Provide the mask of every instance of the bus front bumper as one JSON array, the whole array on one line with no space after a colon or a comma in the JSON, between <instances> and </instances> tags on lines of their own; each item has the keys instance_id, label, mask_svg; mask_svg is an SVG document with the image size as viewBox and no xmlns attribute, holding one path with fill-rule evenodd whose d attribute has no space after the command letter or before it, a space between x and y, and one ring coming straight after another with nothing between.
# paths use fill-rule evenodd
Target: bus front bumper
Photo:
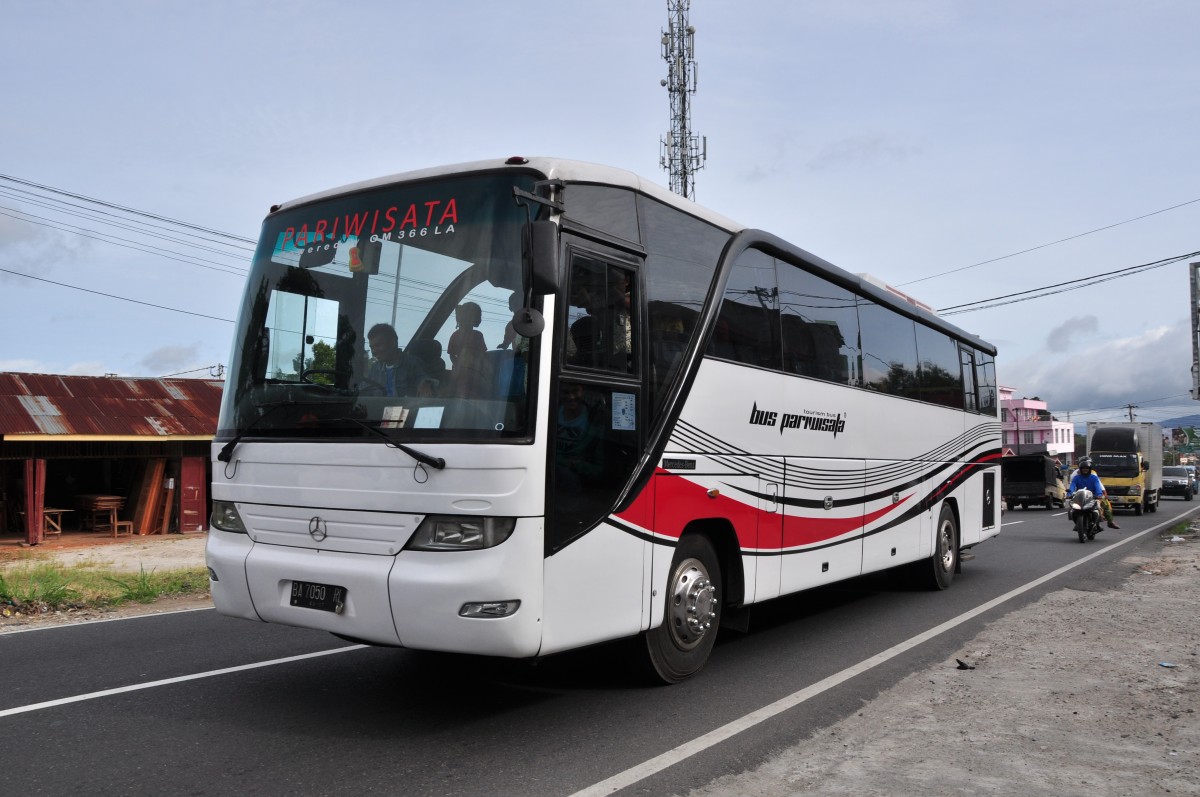
<instances>
[{"instance_id":1,"label":"bus front bumper","mask_svg":"<svg viewBox=\"0 0 1200 797\"><path fill-rule=\"evenodd\" d=\"M248 535L211 530L206 549L214 605L220 614L327 631L348 638L379 645L471 654L521 658L536 656L541 646L542 614L542 550L540 534L518 528L507 541L490 549L456 552L404 551L392 557L253 543ZM293 588L297 583L342 588L340 607L316 608L293 605ZM489 604L518 602L515 610L506 615L462 616L469 604Z\"/></svg>"}]
</instances>

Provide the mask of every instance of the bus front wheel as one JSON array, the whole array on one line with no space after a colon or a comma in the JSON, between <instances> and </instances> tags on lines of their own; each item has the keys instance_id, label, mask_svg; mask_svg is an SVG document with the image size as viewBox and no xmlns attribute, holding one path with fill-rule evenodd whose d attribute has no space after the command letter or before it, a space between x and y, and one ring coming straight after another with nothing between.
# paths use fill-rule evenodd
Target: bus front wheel
<instances>
[{"instance_id":1,"label":"bus front wheel","mask_svg":"<svg viewBox=\"0 0 1200 797\"><path fill-rule=\"evenodd\" d=\"M662 683L673 684L689 678L702 668L712 650L720 622L722 597L720 563L711 544L703 535L684 535L677 546L673 558L665 596L665 612L663 624L643 634L645 661L649 674Z\"/></svg>"}]
</instances>

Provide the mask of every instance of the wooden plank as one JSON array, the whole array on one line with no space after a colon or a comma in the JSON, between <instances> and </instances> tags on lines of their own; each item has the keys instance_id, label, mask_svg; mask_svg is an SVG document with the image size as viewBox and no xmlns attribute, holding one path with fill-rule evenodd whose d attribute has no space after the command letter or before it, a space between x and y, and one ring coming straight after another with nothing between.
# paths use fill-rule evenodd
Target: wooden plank
<instances>
[{"instance_id":1,"label":"wooden plank","mask_svg":"<svg viewBox=\"0 0 1200 797\"><path fill-rule=\"evenodd\" d=\"M166 488L163 491L163 496L160 509L161 519L159 524L157 533L164 535L168 533L173 510L175 489L174 491L174 479L168 479Z\"/></svg>"},{"instance_id":2,"label":"wooden plank","mask_svg":"<svg viewBox=\"0 0 1200 797\"><path fill-rule=\"evenodd\" d=\"M146 461L144 469L134 497L133 532L139 535L148 535L154 530L160 504L163 479L166 467L166 459L152 459Z\"/></svg>"}]
</instances>

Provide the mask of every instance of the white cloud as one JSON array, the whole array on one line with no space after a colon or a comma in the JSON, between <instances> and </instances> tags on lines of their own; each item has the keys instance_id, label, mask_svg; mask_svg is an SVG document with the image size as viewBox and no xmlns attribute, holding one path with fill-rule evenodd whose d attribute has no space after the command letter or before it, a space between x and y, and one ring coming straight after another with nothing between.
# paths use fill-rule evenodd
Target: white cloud
<instances>
[{"instance_id":1,"label":"white cloud","mask_svg":"<svg viewBox=\"0 0 1200 797\"><path fill-rule=\"evenodd\" d=\"M49 373L61 373L67 375L96 376L101 376L113 372L102 361L80 361L82 362L73 363L60 371L54 370L45 370Z\"/></svg>"},{"instance_id":2,"label":"white cloud","mask_svg":"<svg viewBox=\"0 0 1200 797\"><path fill-rule=\"evenodd\" d=\"M1046 351L1007 365L1000 377L1001 382L1014 388L1018 395L1037 395L1047 402L1052 412L1113 407L1173 398L1178 402L1186 397L1192 386L1191 366L1192 358L1190 323L1185 321L1168 326L1160 326L1131 337L1105 340L1075 341L1067 353L1050 356ZM1083 329L1086 319L1072 319L1054 331L1068 337Z\"/></svg>"},{"instance_id":3,"label":"white cloud","mask_svg":"<svg viewBox=\"0 0 1200 797\"><path fill-rule=\"evenodd\" d=\"M1046 342L1046 347L1053 352L1066 352L1074 350L1074 339L1079 336L1095 333L1099 329L1098 319L1094 316L1089 315L1080 317L1073 317L1049 332Z\"/></svg>"},{"instance_id":4,"label":"white cloud","mask_svg":"<svg viewBox=\"0 0 1200 797\"><path fill-rule=\"evenodd\" d=\"M171 345L158 348L144 356L137 364L144 369L146 373L156 375L164 375L198 367L197 364L201 358L197 344L189 345Z\"/></svg>"},{"instance_id":5,"label":"white cloud","mask_svg":"<svg viewBox=\"0 0 1200 797\"><path fill-rule=\"evenodd\" d=\"M34 359L24 358L15 358L13 359L0 359L0 372L15 373L47 373L45 365Z\"/></svg>"},{"instance_id":6,"label":"white cloud","mask_svg":"<svg viewBox=\"0 0 1200 797\"><path fill-rule=\"evenodd\" d=\"M809 162L808 166L811 171L818 171L842 164L861 165L877 165L901 162L920 154L921 150L917 147L901 143L879 134L851 136L826 144Z\"/></svg>"}]
</instances>

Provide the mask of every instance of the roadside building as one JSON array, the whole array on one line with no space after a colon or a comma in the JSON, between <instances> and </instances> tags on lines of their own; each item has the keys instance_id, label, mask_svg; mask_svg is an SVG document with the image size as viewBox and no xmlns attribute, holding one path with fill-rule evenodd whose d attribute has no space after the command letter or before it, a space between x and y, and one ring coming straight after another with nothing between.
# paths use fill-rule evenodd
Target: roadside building
<instances>
[{"instance_id":1,"label":"roadside building","mask_svg":"<svg viewBox=\"0 0 1200 797\"><path fill-rule=\"evenodd\" d=\"M20 536L31 546L63 530L89 530L101 533L147 534L206 531L209 512L209 452L216 429L223 381L218 380L69 376L0 372L0 537Z\"/></svg>"},{"instance_id":2,"label":"roadside building","mask_svg":"<svg viewBox=\"0 0 1200 797\"><path fill-rule=\"evenodd\" d=\"M1074 427L1071 422L1058 420L1052 415L1045 402L1036 397L1030 398L1014 398L1014 388L999 386L1002 415L1002 442L1005 455L1018 455L1045 452L1056 458L1065 469L1073 464L1075 452Z\"/></svg>"}]
</instances>

